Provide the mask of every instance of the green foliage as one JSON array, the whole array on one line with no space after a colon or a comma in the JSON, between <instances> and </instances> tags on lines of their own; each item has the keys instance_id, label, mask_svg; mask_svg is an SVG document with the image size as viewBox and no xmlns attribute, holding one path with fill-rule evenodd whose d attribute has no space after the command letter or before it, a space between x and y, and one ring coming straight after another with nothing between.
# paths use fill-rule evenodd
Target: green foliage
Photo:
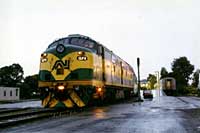
<instances>
[{"instance_id":1,"label":"green foliage","mask_svg":"<svg viewBox=\"0 0 200 133\"><path fill-rule=\"evenodd\" d=\"M176 79L177 91L178 93L183 94L187 93L187 89L185 89L188 85L188 81L190 80L190 76L193 72L194 68L194 65L190 64L190 61L185 57L181 57L177 59L174 59L173 63L172 64L172 71L173 71L171 75Z\"/></svg>"},{"instance_id":2,"label":"green foliage","mask_svg":"<svg viewBox=\"0 0 200 133\"><path fill-rule=\"evenodd\" d=\"M185 87L177 89L177 91L178 95L185 95L189 93L189 91L187 87L185 85Z\"/></svg>"},{"instance_id":3,"label":"green foliage","mask_svg":"<svg viewBox=\"0 0 200 133\"><path fill-rule=\"evenodd\" d=\"M150 73L147 79L148 82L149 80L150 85L150 89L154 89L154 85L157 83L157 79L155 75L151 74Z\"/></svg>"},{"instance_id":4,"label":"green foliage","mask_svg":"<svg viewBox=\"0 0 200 133\"><path fill-rule=\"evenodd\" d=\"M198 97L200 97L200 90L198 88L197 93Z\"/></svg>"},{"instance_id":5,"label":"green foliage","mask_svg":"<svg viewBox=\"0 0 200 133\"><path fill-rule=\"evenodd\" d=\"M160 79L167 77L168 77L168 72L165 67L162 67L160 72L161 76Z\"/></svg>"},{"instance_id":6,"label":"green foliage","mask_svg":"<svg viewBox=\"0 0 200 133\"><path fill-rule=\"evenodd\" d=\"M182 91L180 92L182 93L179 92L179 94L193 96L197 96L198 94L198 90L192 86L187 86L178 91Z\"/></svg>"},{"instance_id":7,"label":"green foliage","mask_svg":"<svg viewBox=\"0 0 200 133\"><path fill-rule=\"evenodd\" d=\"M13 87L20 87L20 98L26 99L31 98L35 98L34 91L37 95L38 89L37 91L38 85L38 75L36 75L28 76L24 79L23 74L24 74L23 68L18 64L11 64L13 65L7 66L0 68L0 86ZM23 82L23 78L24 80Z\"/></svg>"},{"instance_id":8,"label":"green foliage","mask_svg":"<svg viewBox=\"0 0 200 133\"><path fill-rule=\"evenodd\" d=\"M147 88L146 87L142 87L139 89L143 90L147 90Z\"/></svg>"},{"instance_id":9,"label":"green foliage","mask_svg":"<svg viewBox=\"0 0 200 133\"><path fill-rule=\"evenodd\" d=\"M197 88L199 83L199 77L200 69L197 69L193 74L193 76L192 81L193 79L192 86L196 88Z\"/></svg>"},{"instance_id":10,"label":"green foliage","mask_svg":"<svg viewBox=\"0 0 200 133\"><path fill-rule=\"evenodd\" d=\"M38 75L33 75L31 76L27 76L24 80L23 84L21 85L21 89L20 94L21 98L26 99L31 98L35 98L39 95L35 95L38 93Z\"/></svg>"},{"instance_id":11,"label":"green foliage","mask_svg":"<svg viewBox=\"0 0 200 133\"><path fill-rule=\"evenodd\" d=\"M0 68L0 84L1 86L14 87L20 86L22 82L23 78L23 73L24 75L23 68L18 64L13 64L9 66L7 66Z\"/></svg>"},{"instance_id":12,"label":"green foliage","mask_svg":"<svg viewBox=\"0 0 200 133\"><path fill-rule=\"evenodd\" d=\"M161 79L165 77L174 77L176 80L176 86L177 90L176 91L177 95L185 95L191 93L195 92L194 91L193 89L194 87L198 85L197 77L198 79L198 77L196 73L193 75L193 88L190 87L188 87L188 81L192 78L189 76L193 73L194 67L186 57L179 57L181 58L174 59L174 60L171 65L172 67L172 72L167 72L166 68L162 67L161 70Z\"/></svg>"}]
</instances>

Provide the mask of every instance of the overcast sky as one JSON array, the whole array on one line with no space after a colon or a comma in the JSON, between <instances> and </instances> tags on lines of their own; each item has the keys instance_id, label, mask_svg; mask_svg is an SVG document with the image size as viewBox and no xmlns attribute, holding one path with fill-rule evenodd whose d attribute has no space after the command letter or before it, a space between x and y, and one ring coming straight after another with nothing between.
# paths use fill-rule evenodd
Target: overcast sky
<instances>
[{"instance_id":1,"label":"overcast sky","mask_svg":"<svg viewBox=\"0 0 200 133\"><path fill-rule=\"evenodd\" d=\"M15 63L19 63L23 68L26 76L35 74L39 72L40 55L52 41L59 38L68 36L70 34L82 34L90 37L101 43L111 50L116 54L133 66L133 68L137 74L137 57L140 57L141 61L141 77L146 78L150 72L153 74L157 71L160 71L161 67L166 67L168 71L171 71L171 63L174 59L182 56L186 56L190 60L191 64L195 65L195 69L200 68L200 7L200 0L0 0L0 67L1 67Z\"/></svg>"}]
</instances>

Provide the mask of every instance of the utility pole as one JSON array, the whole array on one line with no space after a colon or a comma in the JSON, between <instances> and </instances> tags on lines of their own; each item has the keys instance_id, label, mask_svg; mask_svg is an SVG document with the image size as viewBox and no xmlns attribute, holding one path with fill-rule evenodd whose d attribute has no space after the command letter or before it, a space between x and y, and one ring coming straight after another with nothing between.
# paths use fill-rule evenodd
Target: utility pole
<instances>
[{"instance_id":1,"label":"utility pole","mask_svg":"<svg viewBox=\"0 0 200 133\"><path fill-rule=\"evenodd\" d=\"M138 72L138 101L144 101L141 99L140 92L140 69L139 71L140 63L140 58L138 56L137 60L137 64Z\"/></svg>"},{"instance_id":2,"label":"utility pole","mask_svg":"<svg viewBox=\"0 0 200 133\"><path fill-rule=\"evenodd\" d=\"M160 82L159 71L155 71L157 80L157 85L158 97L160 97Z\"/></svg>"}]
</instances>

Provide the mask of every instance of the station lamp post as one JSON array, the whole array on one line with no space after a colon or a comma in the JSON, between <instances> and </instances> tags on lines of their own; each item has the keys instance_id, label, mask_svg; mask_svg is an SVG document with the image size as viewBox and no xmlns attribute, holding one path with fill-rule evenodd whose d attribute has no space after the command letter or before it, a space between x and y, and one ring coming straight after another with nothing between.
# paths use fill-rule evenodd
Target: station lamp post
<instances>
[{"instance_id":1,"label":"station lamp post","mask_svg":"<svg viewBox=\"0 0 200 133\"><path fill-rule=\"evenodd\" d=\"M200 72L199 75L199 79L198 88L200 91Z\"/></svg>"},{"instance_id":2,"label":"station lamp post","mask_svg":"<svg viewBox=\"0 0 200 133\"><path fill-rule=\"evenodd\" d=\"M140 94L140 69L139 71L140 63L140 58L137 58L137 62L138 74L138 101L142 101Z\"/></svg>"},{"instance_id":3,"label":"station lamp post","mask_svg":"<svg viewBox=\"0 0 200 133\"><path fill-rule=\"evenodd\" d=\"M157 80L157 86L158 96L160 96L160 84L159 75L159 71L155 71Z\"/></svg>"}]
</instances>

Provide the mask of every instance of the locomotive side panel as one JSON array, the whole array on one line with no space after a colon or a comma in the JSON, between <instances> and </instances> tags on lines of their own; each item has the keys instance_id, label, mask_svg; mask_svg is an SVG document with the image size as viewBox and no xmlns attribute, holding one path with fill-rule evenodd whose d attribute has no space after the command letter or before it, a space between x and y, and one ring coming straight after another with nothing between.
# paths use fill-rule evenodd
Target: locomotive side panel
<instances>
[{"instance_id":1,"label":"locomotive side panel","mask_svg":"<svg viewBox=\"0 0 200 133\"><path fill-rule=\"evenodd\" d=\"M113 54L112 57L112 84L119 85L117 86L121 85L121 70L119 58L117 56Z\"/></svg>"},{"instance_id":2,"label":"locomotive side panel","mask_svg":"<svg viewBox=\"0 0 200 133\"><path fill-rule=\"evenodd\" d=\"M105 84L112 84L112 71L111 73L112 67L112 62L111 64L112 55L110 51L105 48L104 49L104 67L103 65L104 69L105 80Z\"/></svg>"},{"instance_id":3,"label":"locomotive side panel","mask_svg":"<svg viewBox=\"0 0 200 133\"><path fill-rule=\"evenodd\" d=\"M102 81L103 79L103 73L102 75L103 71L102 62L102 57L98 55L94 54L94 69L93 67L94 71L94 79L97 80Z\"/></svg>"},{"instance_id":4,"label":"locomotive side panel","mask_svg":"<svg viewBox=\"0 0 200 133\"><path fill-rule=\"evenodd\" d=\"M133 88L133 83L134 81L133 76L134 74L132 68L125 62L113 53L107 49L105 47L104 56L104 68L105 80L105 84L109 86L123 87L128 88Z\"/></svg>"}]
</instances>

